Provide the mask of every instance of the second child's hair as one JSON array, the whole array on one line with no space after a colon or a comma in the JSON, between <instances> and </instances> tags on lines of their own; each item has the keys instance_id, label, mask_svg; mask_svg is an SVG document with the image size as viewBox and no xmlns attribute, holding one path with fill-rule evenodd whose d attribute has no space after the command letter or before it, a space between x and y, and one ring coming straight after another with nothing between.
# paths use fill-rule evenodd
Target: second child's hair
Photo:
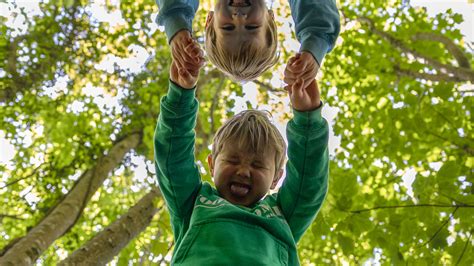
<instances>
[{"instance_id":1,"label":"second child's hair","mask_svg":"<svg viewBox=\"0 0 474 266\"><path fill-rule=\"evenodd\" d=\"M217 68L228 76L233 80L239 82L244 82L253 80L260 76L265 71L276 64L279 58L277 51L278 41L277 26L275 21L271 16L267 16L266 35L267 46L263 48L250 41L243 42L240 46L238 50L231 51L225 50L221 44L216 42L216 34L214 26L211 24L206 29L206 34L205 47L206 53L209 59Z\"/></svg>"},{"instance_id":2,"label":"second child's hair","mask_svg":"<svg viewBox=\"0 0 474 266\"><path fill-rule=\"evenodd\" d=\"M268 148L272 148L275 152L275 163L276 171L282 168L285 160L286 150L286 144L282 136L274 124L272 124L269 118L270 117L270 113L266 111L252 110L247 110L239 113L230 119L221 126L216 133L213 140L212 151L213 158L216 158L226 144L230 142L236 143L238 147L248 151L259 153L268 151Z\"/></svg>"}]
</instances>

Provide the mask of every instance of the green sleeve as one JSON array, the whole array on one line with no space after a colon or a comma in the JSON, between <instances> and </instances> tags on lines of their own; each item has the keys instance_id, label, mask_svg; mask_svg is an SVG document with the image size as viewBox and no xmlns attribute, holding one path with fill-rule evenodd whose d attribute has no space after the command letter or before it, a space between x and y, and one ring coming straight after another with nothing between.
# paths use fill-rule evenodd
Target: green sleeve
<instances>
[{"instance_id":1,"label":"green sleeve","mask_svg":"<svg viewBox=\"0 0 474 266\"><path fill-rule=\"evenodd\" d=\"M322 62L325 55L332 50L340 31L340 22L339 13L336 5L335 0L289 0L291 11L291 13L295 23L295 29L297 38L301 45L300 51L306 51L311 53L320 65Z\"/></svg>"},{"instance_id":2,"label":"green sleeve","mask_svg":"<svg viewBox=\"0 0 474 266\"><path fill-rule=\"evenodd\" d=\"M327 193L328 185L328 126L327 122L321 115L321 107L316 110L308 112L300 112L293 110L294 118L290 120L287 126L288 150L288 161L286 167L286 177L278 193L278 202L293 234L295 240L297 243L309 226L310 226L321 206Z\"/></svg>"},{"instance_id":3,"label":"green sleeve","mask_svg":"<svg viewBox=\"0 0 474 266\"><path fill-rule=\"evenodd\" d=\"M159 8L159 12L156 21L159 26L164 26L166 34L168 38L168 42L170 42L176 33L183 29L185 29L192 33L192 22L198 9L199 5L199 0L184 0L179 1L175 0L155 0Z\"/></svg>"},{"instance_id":4,"label":"green sleeve","mask_svg":"<svg viewBox=\"0 0 474 266\"><path fill-rule=\"evenodd\" d=\"M160 112L154 138L155 166L159 185L168 207L170 214L174 232L176 238L182 237L183 230L187 228L193 207L195 198L201 185L200 175L195 160L194 154L195 134L194 130L198 108L198 102L195 96L195 89L189 90L183 89L170 81L168 94L161 99Z\"/></svg>"}]
</instances>

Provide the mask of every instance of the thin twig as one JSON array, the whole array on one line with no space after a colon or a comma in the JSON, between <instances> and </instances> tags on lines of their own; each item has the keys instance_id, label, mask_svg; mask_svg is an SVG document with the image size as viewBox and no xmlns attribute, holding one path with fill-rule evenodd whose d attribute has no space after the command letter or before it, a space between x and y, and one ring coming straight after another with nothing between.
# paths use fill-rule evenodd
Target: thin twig
<instances>
[{"instance_id":1,"label":"thin twig","mask_svg":"<svg viewBox=\"0 0 474 266\"><path fill-rule=\"evenodd\" d=\"M0 214L0 221L4 218L9 218L17 220L25 220L24 218L20 218L20 217L14 215L4 214Z\"/></svg>"},{"instance_id":2,"label":"thin twig","mask_svg":"<svg viewBox=\"0 0 474 266\"><path fill-rule=\"evenodd\" d=\"M460 262L463 257L463 254L464 256L466 249L467 251L467 247L470 242L471 236L472 238L472 233L471 233L468 238L465 245L464 246L463 250L461 254L456 263L456 265L459 265Z\"/></svg>"},{"instance_id":3,"label":"thin twig","mask_svg":"<svg viewBox=\"0 0 474 266\"><path fill-rule=\"evenodd\" d=\"M285 91L284 89L280 89L272 87L270 84L257 80L254 80L253 82L258 85L274 93L284 93Z\"/></svg>"},{"instance_id":4,"label":"thin twig","mask_svg":"<svg viewBox=\"0 0 474 266\"><path fill-rule=\"evenodd\" d=\"M385 206L379 206L371 208L351 211L349 212L354 213L359 213L366 212L374 210L385 209L407 208L427 207L432 207L451 208L474 208L474 205L453 205L433 204L416 204L412 205L405 205Z\"/></svg>"},{"instance_id":5,"label":"thin twig","mask_svg":"<svg viewBox=\"0 0 474 266\"><path fill-rule=\"evenodd\" d=\"M168 247L166 254L162 256L162 258L157 264L157 265L161 265L161 263L165 261L165 258L166 256L171 250L174 246L175 242L174 244L174 240L173 243L172 241Z\"/></svg>"},{"instance_id":6,"label":"thin twig","mask_svg":"<svg viewBox=\"0 0 474 266\"><path fill-rule=\"evenodd\" d=\"M430 243L438 234L445 226L453 217L456 212L459 208L460 207L456 207L456 208L451 214L442 224L438 229L431 237L429 240L419 246L424 246Z\"/></svg>"},{"instance_id":7,"label":"thin twig","mask_svg":"<svg viewBox=\"0 0 474 266\"><path fill-rule=\"evenodd\" d=\"M29 178L33 176L42 165L38 166L38 167L34 169L32 173L24 177L19 178L8 183L1 187L0 188L1 189L3 189L14 184L18 183L18 182Z\"/></svg>"}]
</instances>

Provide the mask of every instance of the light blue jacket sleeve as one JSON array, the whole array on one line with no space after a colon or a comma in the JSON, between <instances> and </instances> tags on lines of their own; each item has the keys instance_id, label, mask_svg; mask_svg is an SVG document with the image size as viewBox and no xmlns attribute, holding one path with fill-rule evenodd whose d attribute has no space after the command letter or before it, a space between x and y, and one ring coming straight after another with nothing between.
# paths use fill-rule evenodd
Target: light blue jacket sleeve
<instances>
[{"instance_id":1,"label":"light blue jacket sleeve","mask_svg":"<svg viewBox=\"0 0 474 266\"><path fill-rule=\"evenodd\" d=\"M321 65L325 55L332 50L340 31L340 19L338 10L336 5L335 0L289 0L291 11L295 24L297 38L301 45L300 51L306 51L312 54L320 65Z\"/></svg>"},{"instance_id":2,"label":"light blue jacket sleeve","mask_svg":"<svg viewBox=\"0 0 474 266\"><path fill-rule=\"evenodd\" d=\"M168 42L170 42L176 33L183 29L189 30L192 34L192 22L197 11L199 6L199 0L155 0L159 8L159 12L156 21L158 25L165 27L165 31L168 38Z\"/></svg>"}]
</instances>

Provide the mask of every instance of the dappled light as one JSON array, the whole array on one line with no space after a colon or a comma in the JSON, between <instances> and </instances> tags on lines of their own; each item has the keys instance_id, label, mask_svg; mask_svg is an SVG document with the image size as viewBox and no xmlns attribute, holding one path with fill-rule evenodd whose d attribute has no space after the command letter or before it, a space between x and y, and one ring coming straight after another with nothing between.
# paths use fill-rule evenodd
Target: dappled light
<instances>
[{"instance_id":1,"label":"dappled light","mask_svg":"<svg viewBox=\"0 0 474 266\"><path fill-rule=\"evenodd\" d=\"M159 8L154 1L79 1L8 1L0 4L0 128L0 261L19 243L42 242L31 249L38 253L26 264L53 265L74 256L92 256L90 252L103 248L107 254L101 257L101 263L112 265L169 265L174 247L170 218L157 184L154 162L153 139L161 98L167 93L171 55L163 28L154 23ZM435 15L407 1L339 0L342 31L335 47L325 58L317 77L324 105L323 114L330 124L330 165L329 192L316 219L297 245L301 265L473 265L474 185L474 142L472 116L474 89L474 40L459 29L466 18L451 9ZM196 128L195 155L203 181L212 181L207 161L213 134L228 118L245 109L269 110L280 132L284 135L286 122L292 115L283 77L286 61L300 49L295 37L288 1L270 0L279 29L279 62L255 81L242 84L231 81L207 61L201 72L197 92L200 106ZM211 1L202 1L193 25L194 36L203 46L205 20ZM42 227L53 216L60 217L54 225ZM45 236L40 233L52 230Z\"/></svg>"}]
</instances>

